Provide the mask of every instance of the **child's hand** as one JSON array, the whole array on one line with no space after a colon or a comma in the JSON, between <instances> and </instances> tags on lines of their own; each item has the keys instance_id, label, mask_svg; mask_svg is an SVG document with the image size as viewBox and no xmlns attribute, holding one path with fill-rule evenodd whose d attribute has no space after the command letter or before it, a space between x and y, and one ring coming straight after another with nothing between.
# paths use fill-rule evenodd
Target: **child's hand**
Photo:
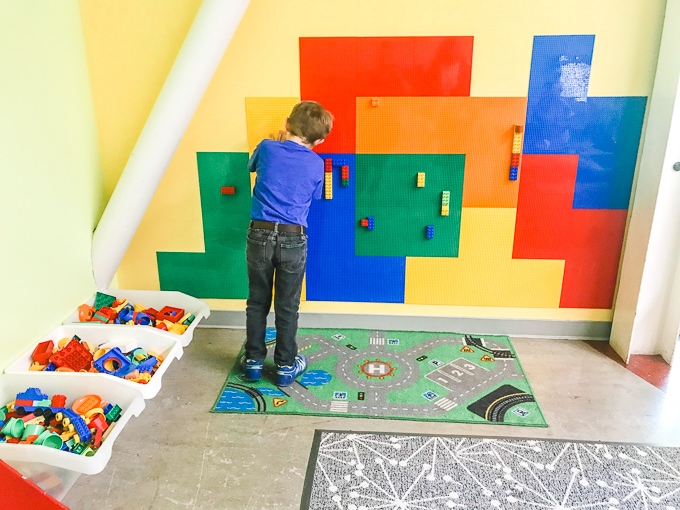
<instances>
[{"instance_id":1,"label":"child's hand","mask_svg":"<svg viewBox=\"0 0 680 510\"><path fill-rule=\"evenodd\" d=\"M281 130L276 134L270 133L270 139L273 140L278 141L282 141L280 142L286 141L287 137L287 133L285 130Z\"/></svg>"}]
</instances>

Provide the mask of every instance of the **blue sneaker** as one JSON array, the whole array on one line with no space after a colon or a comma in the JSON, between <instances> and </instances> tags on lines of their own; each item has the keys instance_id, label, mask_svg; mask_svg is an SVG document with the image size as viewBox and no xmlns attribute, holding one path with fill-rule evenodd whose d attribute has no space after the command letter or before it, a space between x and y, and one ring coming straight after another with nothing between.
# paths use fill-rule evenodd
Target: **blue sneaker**
<instances>
[{"instance_id":1,"label":"blue sneaker","mask_svg":"<svg viewBox=\"0 0 680 510\"><path fill-rule=\"evenodd\" d=\"M283 387L288 386L293 383L295 379L306 371L307 367L307 360L305 356L301 354L298 354L295 359L293 366L277 366L277 386Z\"/></svg>"},{"instance_id":2,"label":"blue sneaker","mask_svg":"<svg viewBox=\"0 0 680 510\"><path fill-rule=\"evenodd\" d=\"M263 362L250 359L246 359L244 354L240 361L240 366L246 381L255 382L260 380L261 378L263 366Z\"/></svg>"}]
</instances>

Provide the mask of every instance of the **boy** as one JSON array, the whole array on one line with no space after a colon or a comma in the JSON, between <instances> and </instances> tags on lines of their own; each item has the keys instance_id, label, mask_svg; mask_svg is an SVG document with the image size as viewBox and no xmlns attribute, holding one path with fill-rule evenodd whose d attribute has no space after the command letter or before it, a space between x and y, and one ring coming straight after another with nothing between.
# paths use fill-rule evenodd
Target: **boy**
<instances>
[{"instance_id":1,"label":"boy","mask_svg":"<svg viewBox=\"0 0 680 510\"><path fill-rule=\"evenodd\" d=\"M286 132L282 141L264 140L258 145L248 163L249 172L257 172L253 193L250 224L247 236L246 258L248 270L249 290L246 312L246 334L245 353L239 364L247 381L258 381L261 377L263 365L267 352L265 342L266 320L271 307L273 286L276 333L275 362L277 366L277 386L288 386L307 369L307 361L304 355L298 354L296 339L301 288L306 266L307 244L307 218L312 199L320 199L324 177L324 161L311 150L322 143L332 128L333 116L318 103L304 100L294 107L286 123Z\"/></svg>"}]
</instances>

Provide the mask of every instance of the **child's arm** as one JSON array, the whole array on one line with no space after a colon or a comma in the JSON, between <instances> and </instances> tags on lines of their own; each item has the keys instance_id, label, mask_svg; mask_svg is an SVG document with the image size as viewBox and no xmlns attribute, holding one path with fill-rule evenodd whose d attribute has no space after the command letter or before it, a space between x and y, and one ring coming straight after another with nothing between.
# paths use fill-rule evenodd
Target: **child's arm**
<instances>
[{"instance_id":1,"label":"child's arm","mask_svg":"<svg viewBox=\"0 0 680 510\"><path fill-rule=\"evenodd\" d=\"M258 145L255 149L253 153L248 162L248 168L249 172L256 172L257 168L257 161L258 159L260 146Z\"/></svg>"}]
</instances>

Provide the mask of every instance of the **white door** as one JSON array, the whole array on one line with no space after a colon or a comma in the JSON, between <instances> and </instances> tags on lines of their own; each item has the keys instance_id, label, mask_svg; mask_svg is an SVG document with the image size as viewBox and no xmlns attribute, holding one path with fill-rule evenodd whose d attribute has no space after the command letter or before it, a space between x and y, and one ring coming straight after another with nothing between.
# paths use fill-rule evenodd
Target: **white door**
<instances>
[{"instance_id":1,"label":"white door","mask_svg":"<svg viewBox=\"0 0 680 510\"><path fill-rule=\"evenodd\" d=\"M680 65L680 0L668 0L653 91L649 105L648 115L623 255L620 280L615 304L611 338L611 345L626 363L631 354L661 354L667 362L671 362L680 329L680 268L678 264L680 257L680 91L679 87Z\"/></svg>"}]
</instances>

